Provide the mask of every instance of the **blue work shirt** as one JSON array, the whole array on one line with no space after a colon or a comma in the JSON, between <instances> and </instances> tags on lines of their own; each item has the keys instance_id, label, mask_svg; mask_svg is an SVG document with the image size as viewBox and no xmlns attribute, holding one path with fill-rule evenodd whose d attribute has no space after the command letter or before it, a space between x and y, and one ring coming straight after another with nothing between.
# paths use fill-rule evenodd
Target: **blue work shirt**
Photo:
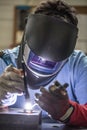
<instances>
[{"instance_id":1,"label":"blue work shirt","mask_svg":"<svg viewBox=\"0 0 87 130\"><path fill-rule=\"evenodd\" d=\"M67 88L68 95L70 100L74 101L80 104L84 104L87 103L87 57L84 52L83 52L79 50L74 50L70 57L69 57L67 62L66 63L59 72L53 81L52 80L50 84L46 86L47 89L51 83L52 85L52 82L56 81L57 79L62 85L66 83L70 84L69 85ZM19 50L19 46L15 48L10 50L11 49L4 50L5 54L5 55L4 59L0 58L0 74L2 74L4 70L7 65L7 64L13 64L16 68L17 66L17 64L16 64L18 56ZM24 96L18 96L17 101L14 105L11 106L14 107L22 107L24 103L25 99L24 101ZM38 90L33 90L29 88L29 91L32 103L36 102L34 100L34 96L36 92L39 92L39 88ZM6 60L8 60L8 63L7 62L6 64Z\"/></svg>"}]
</instances>

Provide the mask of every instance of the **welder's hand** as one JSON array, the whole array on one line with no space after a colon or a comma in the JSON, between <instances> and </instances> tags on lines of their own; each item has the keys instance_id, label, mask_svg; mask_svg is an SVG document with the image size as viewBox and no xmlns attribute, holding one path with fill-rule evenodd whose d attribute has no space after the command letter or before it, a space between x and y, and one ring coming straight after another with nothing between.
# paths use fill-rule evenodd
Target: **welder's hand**
<instances>
[{"instance_id":1,"label":"welder's hand","mask_svg":"<svg viewBox=\"0 0 87 130\"><path fill-rule=\"evenodd\" d=\"M22 73L22 70L16 68L11 65L10 65L5 69L4 73L0 76L0 100L3 99L8 98L5 96L9 94L6 93L10 92L8 93L12 93L15 94L13 93L21 94L24 90L24 85Z\"/></svg>"},{"instance_id":2,"label":"welder's hand","mask_svg":"<svg viewBox=\"0 0 87 130\"><path fill-rule=\"evenodd\" d=\"M60 120L61 117L65 114L68 109L70 105L68 100L68 96L67 94L66 87L69 85L65 84L63 86L61 85L57 82L54 83L54 84L50 86L48 91L43 87L41 87L40 92L41 90L41 94L37 93L35 94L36 98L36 102L38 103L41 108L48 112L48 114L52 116L53 119Z\"/></svg>"}]
</instances>

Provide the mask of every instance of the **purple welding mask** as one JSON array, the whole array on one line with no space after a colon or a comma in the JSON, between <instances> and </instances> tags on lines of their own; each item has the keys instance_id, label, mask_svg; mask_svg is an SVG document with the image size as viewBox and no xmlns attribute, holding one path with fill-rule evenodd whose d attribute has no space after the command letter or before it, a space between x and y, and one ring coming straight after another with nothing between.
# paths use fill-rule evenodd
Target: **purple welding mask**
<instances>
[{"instance_id":1,"label":"purple welding mask","mask_svg":"<svg viewBox=\"0 0 87 130\"><path fill-rule=\"evenodd\" d=\"M36 54L31 51L27 44L26 44L24 48L23 60L25 64L25 70L27 81L28 84L31 89L37 89L41 87L42 86L44 86L51 82L57 74L61 69L63 66L67 61L67 59L66 59L61 62L49 61L41 57L36 55Z\"/></svg>"},{"instance_id":2,"label":"purple welding mask","mask_svg":"<svg viewBox=\"0 0 87 130\"><path fill-rule=\"evenodd\" d=\"M27 23L25 30L23 41L21 45L22 50L21 57L23 58L25 65L25 70L27 78L27 83L28 83L30 88L33 89L37 89L48 84L49 83L53 80L67 60L66 59L70 56L73 51L75 47L78 31L77 27L71 24L65 22L59 19L52 16L43 15L39 14L31 14L33 15L29 15Z\"/></svg>"}]
</instances>

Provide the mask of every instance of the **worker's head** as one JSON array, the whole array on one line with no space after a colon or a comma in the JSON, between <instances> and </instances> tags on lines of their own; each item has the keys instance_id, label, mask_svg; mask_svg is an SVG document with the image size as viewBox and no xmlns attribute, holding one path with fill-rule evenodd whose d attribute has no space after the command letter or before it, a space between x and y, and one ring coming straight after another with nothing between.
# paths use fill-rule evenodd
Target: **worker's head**
<instances>
[{"instance_id":1,"label":"worker's head","mask_svg":"<svg viewBox=\"0 0 87 130\"><path fill-rule=\"evenodd\" d=\"M78 22L74 8L68 5L64 2L60 0L56 0L51 1L47 1L43 3L40 4L36 9L34 13L34 14L29 15L26 27L25 29L24 40L23 45L24 43L23 50L24 50L23 55L24 60L26 64L25 66L29 83L32 88L35 89L36 89L43 85L43 86L48 84L48 83L52 81L57 74L60 69L66 61L66 59L70 56L73 51L75 47L78 31L77 26Z\"/></svg>"},{"instance_id":2,"label":"worker's head","mask_svg":"<svg viewBox=\"0 0 87 130\"><path fill-rule=\"evenodd\" d=\"M41 4L37 6L34 12L34 14L41 14L55 17L56 18L61 19L61 20L66 22L69 23L73 24L73 25L77 26L78 22L78 20L76 14L76 9L73 7L64 2L65 1L59 0L49 0L45 2L41 2Z\"/></svg>"}]
</instances>

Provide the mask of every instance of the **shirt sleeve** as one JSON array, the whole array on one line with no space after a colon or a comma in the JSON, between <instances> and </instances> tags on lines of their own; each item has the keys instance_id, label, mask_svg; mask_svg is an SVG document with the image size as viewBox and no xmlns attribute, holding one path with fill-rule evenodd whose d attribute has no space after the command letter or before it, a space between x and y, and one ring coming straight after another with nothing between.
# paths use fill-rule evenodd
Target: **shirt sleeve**
<instances>
[{"instance_id":1,"label":"shirt sleeve","mask_svg":"<svg viewBox=\"0 0 87 130\"><path fill-rule=\"evenodd\" d=\"M7 65L6 64L2 58L0 58L0 76L2 74Z\"/></svg>"},{"instance_id":2,"label":"shirt sleeve","mask_svg":"<svg viewBox=\"0 0 87 130\"><path fill-rule=\"evenodd\" d=\"M87 56L83 56L79 61L77 68L76 74L76 78L74 79L75 81L75 93L77 100L79 104L86 104L87 102Z\"/></svg>"},{"instance_id":3,"label":"shirt sleeve","mask_svg":"<svg viewBox=\"0 0 87 130\"><path fill-rule=\"evenodd\" d=\"M76 58L72 59L76 61L72 63L74 63L73 66L73 79L72 77L73 81L72 79L73 88L73 92L76 99L76 102L72 101L70 101L70 103L73 107L74 105L74 110L70 118L69 123L71 125L86 127L87 127L87 57L86 55L82 53L78 53L77 57L76 55L74 55L75 57Z\"/></svg>"},{"instance_id":4,"label":"shirt sleeve","mask_svg":"<svg viewBox=\"0 0 87 130\"><path fill-rule=\"evenodd\" d=\"M2 74L4 70L9 64L13 64L14 67L17 67L16 61L18 57L19 50L19 46L16 47L12 49L1 50L4 52L4 56L2 57L0 57L0 76Z\"/></svg>"},{"instance_id":5,"label":"shirt sleeve","mask_svg":"<svg viewBox=\"0 0 87 130\"><path fill-rule=\"evenodd\" d=\"M71 86L74 99L73 101L75 101L80 104L86 104L87 102L87 57L84 53L80 52L76 53L78 54L73 54L73 55L70 60L71 61L70 66L70 73L69 71L70 77L70 86ZM70 94L69 97L71 96ZM71 97L70 99L72 100Z\"/></svg>"}]
</instances>

